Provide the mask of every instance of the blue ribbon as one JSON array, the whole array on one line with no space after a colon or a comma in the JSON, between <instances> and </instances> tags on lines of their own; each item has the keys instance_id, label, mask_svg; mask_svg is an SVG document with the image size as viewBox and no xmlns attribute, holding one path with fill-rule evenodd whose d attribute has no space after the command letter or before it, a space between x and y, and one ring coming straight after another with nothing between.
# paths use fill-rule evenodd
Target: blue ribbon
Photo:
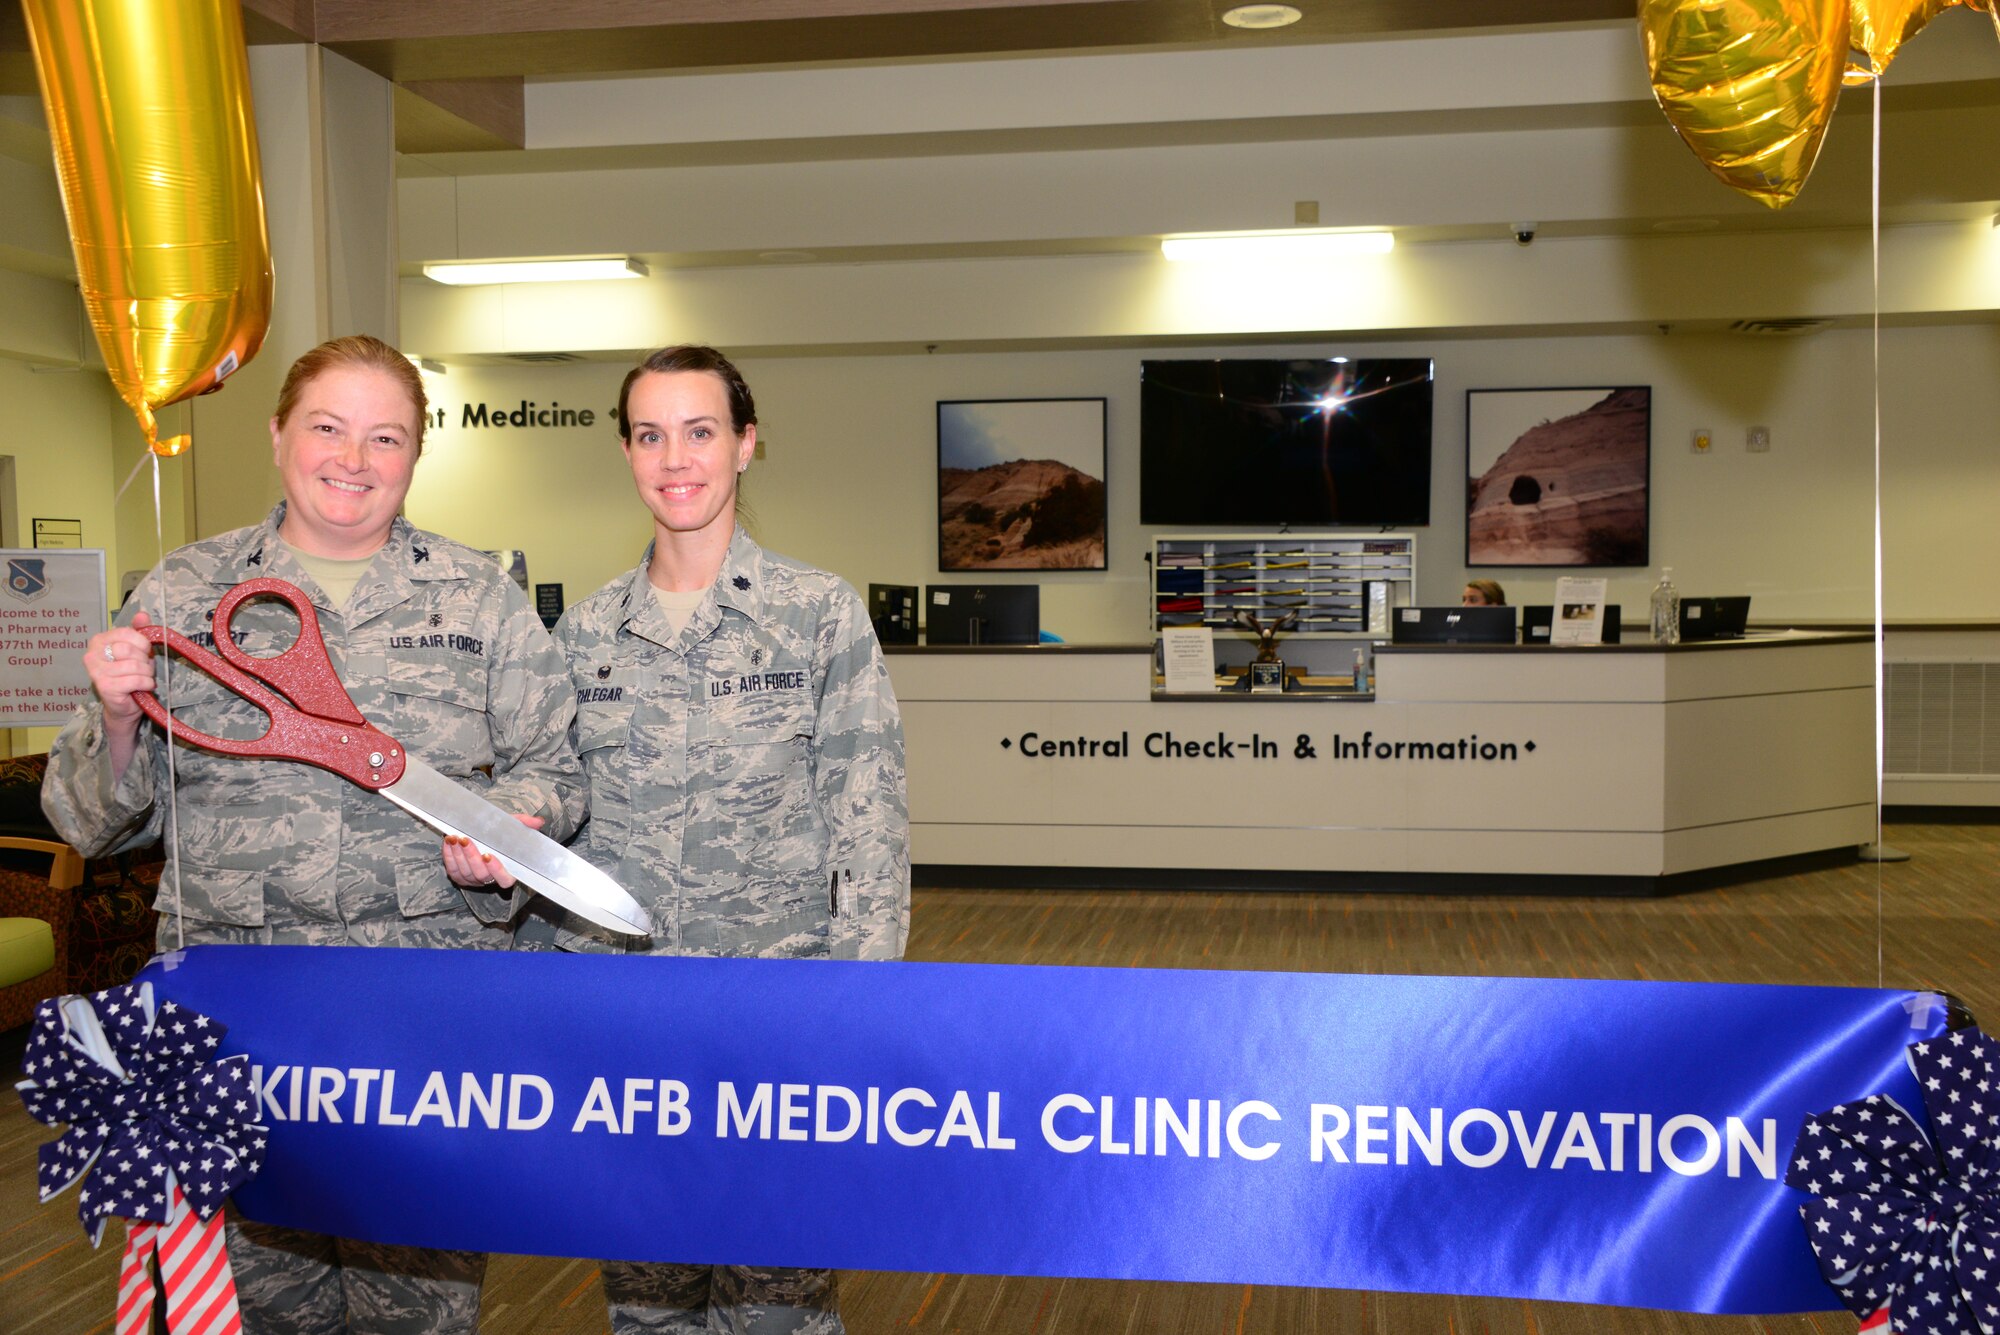
<instances>
[{"instance_id":1,"label":"blue ribbon","mask_svg":"<svg viewBox=\"0 0 2000 1335\"><path fill-rule=\"evenodd\" d=\"M270 1157L236 1200L253 1219L387 1242L592 1258L1269 1284L1509 1296L1723 1313L1822 1310L1835 1305L1798 1222L1805 1195L1782 1181L1794 1137L1809 1112L1876 1092L1919 1106L1904 1047L1943 1031L1943 1014L1899 991L1566 980L1443 978L204 946L149 974L162 994L229 1024L228 1047L255 1063Z\"/></svg>"}]
</instances>

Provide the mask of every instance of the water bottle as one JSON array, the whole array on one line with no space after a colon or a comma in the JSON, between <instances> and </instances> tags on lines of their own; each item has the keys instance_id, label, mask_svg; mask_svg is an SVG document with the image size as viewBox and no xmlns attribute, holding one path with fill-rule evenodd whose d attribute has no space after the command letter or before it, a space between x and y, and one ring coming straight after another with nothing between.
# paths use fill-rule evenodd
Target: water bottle
<instances>
[{"instance_id":1,"label":"water bottle","mask_svg":"<svg viewBox=\"0 0 2000 1335\"><path fill-rule=\"evenodd\" d=\"M1367 670L1364 650L1358 647L1354 649L1352 682L1354 691L1362 693L1367 691Z\"/></svg>"},{"instance_id":2,"label":"water bottle","mask_svg":"<svg viewBox=\"0 0 2000 1335\"><path fill-rule=\"evenodd\" d=\"M1658 644L1677 644L1680 638L1679 623L1679 595L1673 582L1671 567L1663 567L1662 576L1652 592L1650 607L1652 640Z\"/></svg>"}]
</instances>

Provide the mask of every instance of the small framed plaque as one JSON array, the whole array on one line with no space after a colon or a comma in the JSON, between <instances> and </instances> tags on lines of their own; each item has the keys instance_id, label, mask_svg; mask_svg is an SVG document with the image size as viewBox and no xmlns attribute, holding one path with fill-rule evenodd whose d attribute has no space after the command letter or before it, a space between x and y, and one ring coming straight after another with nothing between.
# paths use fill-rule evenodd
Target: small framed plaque
<instances>
[{"instance_id":1,"label":"small framed plaque","mask_svg":"<svg viewBox=\"0 0 2000 1335\"><path fill-rule=\"evenodd\" d=\"M1250 690L1254 693L1281 693L1285 687L1285 664L1281 661L1253 662L1249 665Z\"/></svg>"},{"instance_id":2,"label":"small framed plaque","mask_svg":"<svg viewBox=\"0 0 2000 1335\"><path fill-rule=\"evenodd\" d=\"M539 583L534 586L537 613L545 627L552 630L564 611L564 586L560 583Z\"/></svg>"}]
</instances>

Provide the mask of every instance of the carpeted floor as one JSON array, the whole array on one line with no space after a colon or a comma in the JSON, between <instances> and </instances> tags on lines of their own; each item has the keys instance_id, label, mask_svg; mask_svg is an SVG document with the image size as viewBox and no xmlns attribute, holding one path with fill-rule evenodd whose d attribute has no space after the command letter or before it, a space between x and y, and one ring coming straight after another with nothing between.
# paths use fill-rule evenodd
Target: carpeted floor
<instances>
[{"instance_id":1,"label":"carpeted floor","mask_svg":"<svg viewBox=\"0 0 2000 1335\"><path fill-rule=\"evenodd\" d=\"M1911 862L1881 866L1825 857L1745 869L1668 898L1645 899L1248 892L919 890L909 956L922 960L1183 968L1653 979L1937 987L1956 993L1982 1018L2000 1013L2000 823L1892 824L1888 841L1914 854ZM1260 1287L850 1272L842 1276L842 1307L853 1335L904 1331L1082 1335L1099 1332L1369 1332L1462 1335L1650 1335L1654 1332L1768 1332L1772 1335L1852 1332L1855 1322L1842 1314L1776 1318L1712 1318L1544 1303ZM34 1147L48 1137L11 1094L0 1097L0 1333L70 1335L111 1331L117 1226L97 1253L81 1238L71 1204L35 1205ZM484 1335L605 1331L604 1300L591 1262L496 1256L484 1295Z\"/></svg>"}]
</instances>

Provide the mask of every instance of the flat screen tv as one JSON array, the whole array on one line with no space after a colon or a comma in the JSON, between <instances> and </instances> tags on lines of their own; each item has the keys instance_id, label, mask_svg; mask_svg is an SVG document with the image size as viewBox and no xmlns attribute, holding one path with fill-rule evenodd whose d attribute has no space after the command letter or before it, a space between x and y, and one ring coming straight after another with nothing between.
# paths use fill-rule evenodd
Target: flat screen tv
<instances>
[{"instance_id":1,"label":"flat screen tv","mask_svg":"<svg viewBox=\"0 0 2000 1335\"><path fill-rule=\"evenodd\" d=\"M1149 360L1142 362L1141 421L1141 522L1160 525L1335 526L1370 527L1417 526L1429 524L1432 441L1432 362L1426 358Z\"/></svg>"}]
</instances>

